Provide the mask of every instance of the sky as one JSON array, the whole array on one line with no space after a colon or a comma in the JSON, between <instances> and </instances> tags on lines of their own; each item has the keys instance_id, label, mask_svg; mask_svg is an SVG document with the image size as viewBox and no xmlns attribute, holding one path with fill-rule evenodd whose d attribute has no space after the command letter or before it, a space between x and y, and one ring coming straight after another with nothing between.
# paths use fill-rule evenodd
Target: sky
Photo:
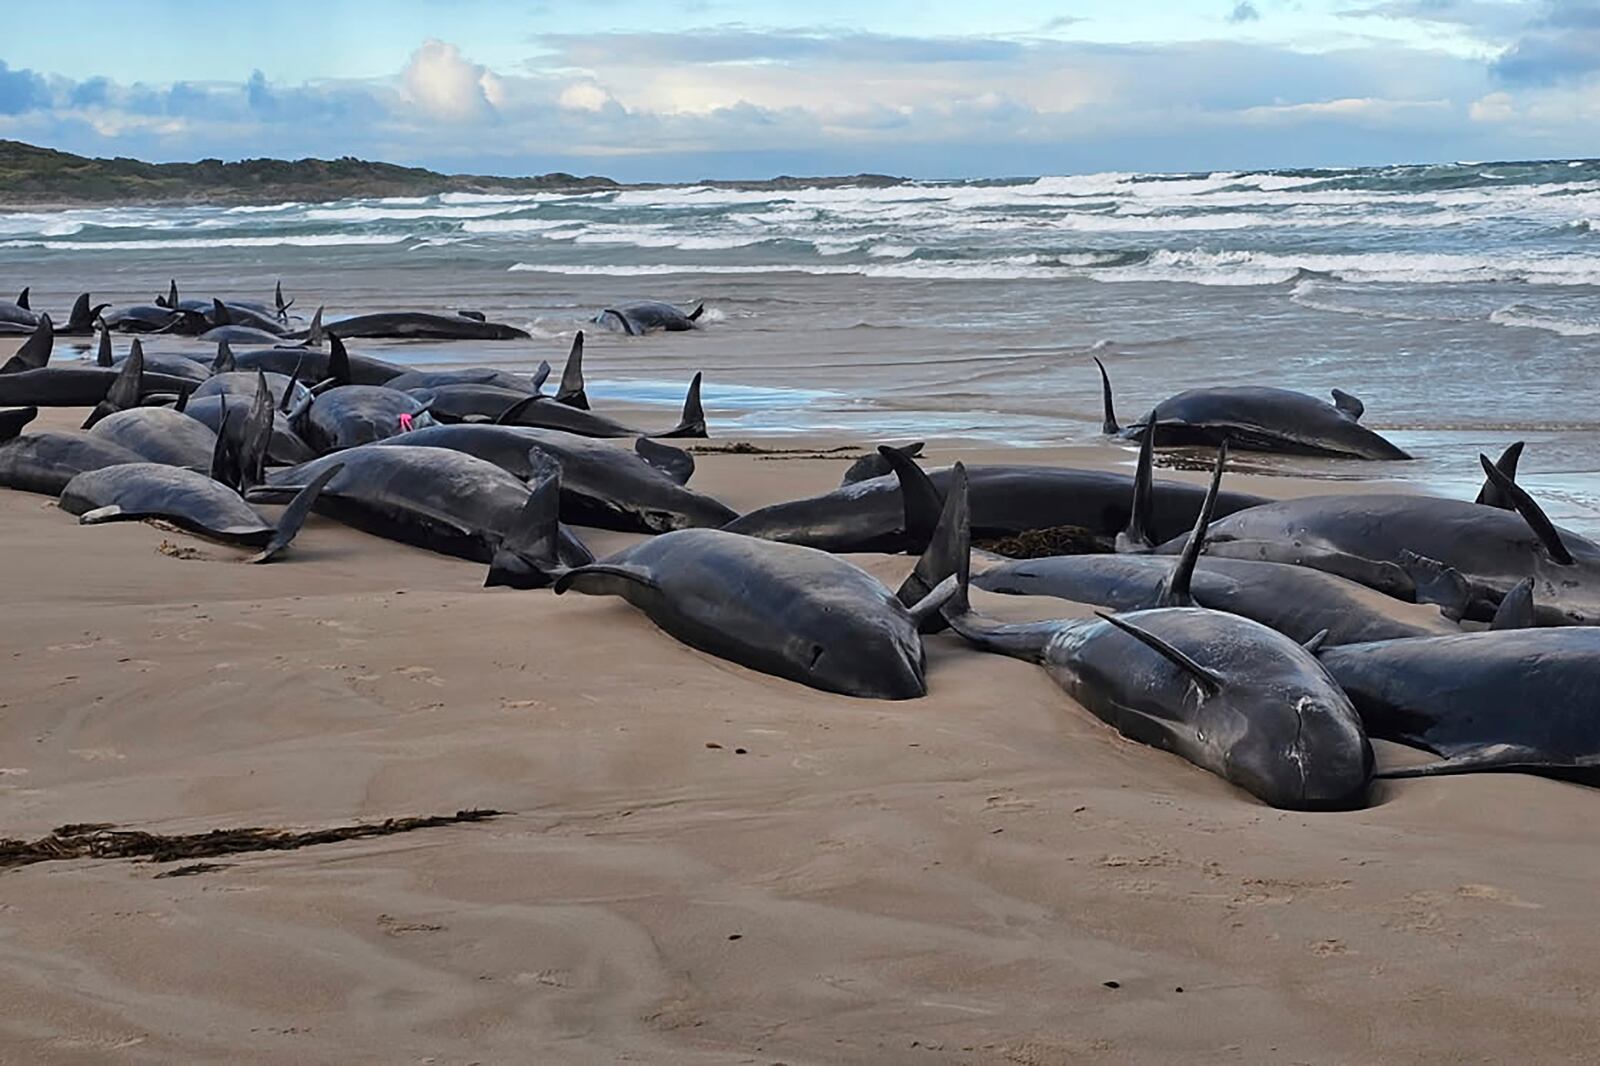
<instances>
[{"instance_id":1,"label":"sky","mask_svg":"<svg viewBox=\"0 0 1600 1066\"><path fill-rule=\"evenodd\" d=\"M922 177L991 177L1126 170L1191 171L1600 155L1600 0L1012 0L1004 4L915 0L500 0L298 0L226 5L200 0L57 0L8 9L0 45L0 136L91 155L174 160L355 155L457 172L522 174L561 170L640 182L873 172Z\"/></svg>"}]
</instances>

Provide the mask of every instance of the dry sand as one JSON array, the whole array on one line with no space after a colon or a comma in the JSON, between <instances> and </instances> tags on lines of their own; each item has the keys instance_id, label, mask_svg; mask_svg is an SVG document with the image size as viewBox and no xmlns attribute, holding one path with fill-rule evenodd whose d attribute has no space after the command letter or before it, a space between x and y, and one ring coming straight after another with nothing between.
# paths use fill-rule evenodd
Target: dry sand
<instances>
[{"instance_id":1,"label":"dry sand","mask_svg":"<svg viewBox=\"0 0 1600 1066\"><path fill-rule=\"evenodd\" d=\"M1357 814L1279 813L1177 758L1126 742L1074 704L1036 667L929 639L929 698L890 704L829 695L733 666L674 642L622 601L480 588L482 567L395 545L313 517L283 564L252 568L229 549L145 524L81 527L44 497L0 491L5 682L0 688L0 836L37 837L64 823L107 822L170 834L236 826L314 827L483 806L513 812L495 821L294 851L230 856L199 875L157 879L164 866L124 860L49 861L0 874L0 1062L897 1063L1577 1061L1600 1047L1593 840L1600 795L1576 786L1515 775L1393 783ZM828 488L841 476L843 459L703 455L694 484L741 508ZM1027 451L1026 461L1128 462L1122 450ZM931 462L1007 454L945 445L929 448ZM862 557L876 574L898 579L908 558ZM1236 486L1279 493L1316 487L1239 477Z\"/></svg>"}]
</instances>

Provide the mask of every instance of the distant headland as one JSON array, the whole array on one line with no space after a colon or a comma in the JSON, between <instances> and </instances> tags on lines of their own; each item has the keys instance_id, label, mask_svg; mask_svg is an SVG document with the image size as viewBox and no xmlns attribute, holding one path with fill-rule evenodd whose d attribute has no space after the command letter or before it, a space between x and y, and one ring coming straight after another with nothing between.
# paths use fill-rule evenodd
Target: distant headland
<instances>
[{"instance_id":1,"label":"distant headland","mask_svg":"<svg viewBox=\"0 0 1600 1066\"><path fill-rule=\"evenodd\" d=\"M447 193L509 194L537 192L588 192L661 185L624 185L603 176L581 176L560 172L524 177L451 174L353 158L284 160L264 158L227 162L213 158L190 163L151 163L128 158L92 158L0 138L0 206L76 206L136 204L259 204L289 201L316 202L362 197L426 196ZM779 189L852 185L885 186L899 183L902 179L876 173L849 176L809 178L783 176L761 181L708 181L701 184L724 188Z\"/></svg>"}]
</instances>

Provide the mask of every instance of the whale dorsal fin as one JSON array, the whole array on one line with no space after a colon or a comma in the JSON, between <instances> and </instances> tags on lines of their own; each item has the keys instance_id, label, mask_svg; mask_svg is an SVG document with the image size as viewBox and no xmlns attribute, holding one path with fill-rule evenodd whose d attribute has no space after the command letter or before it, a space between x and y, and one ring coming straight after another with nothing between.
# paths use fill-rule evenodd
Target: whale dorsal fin
<instances>
[{"instance_id":1,"label":"whale dorsal fin","mask_svg":"<svg viewBox=\"0 0 1600 1066\"><path fill-rule=\"evenodd\" d=\"M686 451L656 442L646 437L641 437L636 440L635 448L636 454L646 463L680 485L686 485L695 471L695 461L692 455Z\"/></svg>"},{"instance_id":2,"label":"whale dorsal fin","mask_svg":"<svg viewBox=\"0 0 1600 1066\"><path fill-rule=\"evenodd\" d=\"M1163 582L1157 597L1157 607L1192 606L1191 584L1194 570L1205 543L1208 528L1213 518L1221 481L1227 460L1228 446L1225 440L1220 447L1210 483L1194 527L1179 559L1167 578Z\"/></svg>"},{"instance_id":3,"label":"whale dorsal fin","mask_svg":"<svg viewBox=\"0 0 1600 1066\"><path fill-rule=\"evenodd\" d=\"M1333 398L1335 407L1346 414L1353 420L1358 421L1364 413L1364 404L1356 397L1342 390L1335 388L1330 391Z\"/></svg>"},{"instance_id":4,"label":"whale dorsal fin","mask_svg":"<svg viewBox=\"0 0 1600 1066\"><path fill-rule=\"evenodd\" d=\"M689 321L696 322L702 317L705 309L703 303L696 305L695 309L686 316Z\"/></svg>"},{"instance_id":5,"label":"whale dorsal fin","mask_svg":"<svg viewBox=\"0 0 1600 1066\"><path fill-rule=\"evenodd\" d=\"M10 373L47 367L53 349L54 329L49 314L40 314L39 322L33 333L0 368L0 374Z\"/></svg>"},{"instance_id":6,"label":"whale dorsal fin","mask_svg":"<svg viewBox=\"0 0 1600 1066\"><path fill-rule=\"evenodd\" d=\"M1320 652L1329 636L1329 632L1325 627L1303 643L1302 647L1309 653L1314 656Z\"/></svg>"},{"instance_id":7,"label":"whale dorsal fin","mask_svg":"<svg viewBox=\"0 0 1600 1066\"><path fill-rule=\"evenodd\" d=\"M1524 448L1524 442L1518 441L1507 447L1495 465L1507 479L1515 482L1519 460ZM1476 499L1476 503L1508 510L1515 510L1508 498L1496 488L1492 480L1487 478Z\"/></svg>"},{"instance_id":8,"label":"whale dorsal fin","mask_svg":"<svg viewBox=\"0 0 1600 1066\"><path fill-rule=\"evenodd\" d=\"M701 400L702 372L697 372L691 379L678 425L664 433L653 435L668 438L704 438L708 436L704 411Z\"/></svg>"},{"instance_id":9,"label":"whale dorsal fin","mask_svg":"<svg viewBox=\"0 0 1600 1066\"><path fill-rule=\"evenodd\" d=\"M1208 693L1213 694L1221 690L1225 682L1222 676L1202 665L1167 641L1130 621L1104 612L1096 611L1097 616L1158 652L1189 675Z\"/></svg>"},{"instance_id":10,"label":"whale dorsal fin","mask_svg":"<svg viewBox=\"0 0 1600 1066\"><path fill-rule=\"evenodd\" d=\"M329 334L329 351L327 377L338 385L346 385L351 383L351 373L348 353L342 341L337 335Z\"/></svg>"},{"instance_id":11,"label":"whale dorsal fin","mask_svg":"<svg viewBox=\"0 0 1600 1066\"><path fill-rule=\"evenodd\" d=\"M1533 589L1533 578L1525 578L1511 589L1503 599L1496 611L1490 624L1490 630L1520 629L1533 628L1535 624Z\"/></svg>"},{"instance_id":12,"label":"whale dorsal fin","mask_svg":"<svg viewBox=\"0 0 1600 1066\"><path fill-rule=\"evenodd\" d=\"M31 310L29 303L31 286L25 286L19 294L15 302L17 306L25 310Z\"/></svg>"},{"instance_id":13,"label":"whale dorsal fin","mask_svg":"<svg viewBox=\"0 0 1600 1066\"><path fill-rule=\"evenodd\" d=\"M590 410L590 405L586 395L582 366L585 338L583 330L579 330L574 337L555 398L557 402L583 410Z\"/></svg>"},{"instance_id":14,"label":"whale dorsal fin","mask_svg":"<svg viewBox=\"0 0 1600 1066\"><path fill-rule=\"evenodd\" d=\"M457 316L481 323L486 322L486 315L483 311L467 310L457 310Z\"/></svg>"},{"instance_id":15,"label":"whale dorsal fin","mask_svg":"<svg viewBox=\"0 0 1600 1066\"><path fill-rule=\"evenodd\" d=\"M165 306L173 310L177 310L179 306L179 296L175 278L169 280L169 288Z\"/></svg>"},{"instance_id":16,"label":"whale dorsal fin","mask_svg":"<svg viewBox=\"0 0 1600 1066\"><path fill-rule=\"evenodd\" d=\"M245 423L238 451L238 487L242 493L264 480L264 470L275 417L275 405L264 372L258 367L255 396Z\"/></svg>"},{"instance_id":17,"label":"whale dorsal fin","mask_svg":"<svg viewBox=\"0 0 1600 1066\"><path fill-rule=\"evenodd\" d=\"M96 364L101 367L110 367L114 365L112 343L109 330L101 329L98 343Z\"/></svg>"},{"instance_id":18,"label":"whale dorsal fin","mask_svg":"<svg viewBox=\"0 0 1600 1066\"><path fill-rule=\"evenodd\" d=\"M213 325L219 327L234 324L232 317L227 308L220 299L213 298L213 310L212 317Z\"/></svg>"},{"instance_id":19,"label":"whale dorsal fin","mask_svg":"<svg viewBox=\"0 0 1600 1066\"><path fill-rule=\"evenodd\" d=\"M544 384L548 379L552 371L552 369L548 361L541 361L532 378L532 384L533 390L536 394L540 392Z\"/></svg>"},{"instance_id":20,"label":"whale dorsal fin","mask_svg":"<svg viewBox=\"0 0 1600 1066\"><path fill-rule=\"evenodd\" d=\"M1153 443L1156 417L1153 409L1148 416L1140 436L1140 448L1133 488L1133 495L1127 529L1116 537L1117 552L1140 553L1152 551L1156 545L1151 531L1153 523Z\"/></svg>"},{"instance_id":21,"label":"whale dorsal fin","mask_svg":"<svg viewBox=\"0 0 1600 1066\"><path fill-rule=\"evenodd\" d=\"M1114 435L1121 431L1114 412L1112 387L1107 373L1103 364L1097 356L1093 359L1099 369L1102 382L1103 414L1102 432L1107 435Z\"/></svg>"},{"instance_id":22,"label":"whale dorsal fin","mask_svg":"<svg viewBox=\"0 0 1600 1066\"><path fill-rule=\"evenodd\" d=\"M134 408L140 404L144 394L143 381L144 357L141 341L136 337L132 343L130 353L124 361L110 385L103 401L96 406L83 424L82 429L90 429L100 420L113 413Z\"/></svg>"},{"instance_id":23,"label":"whale dorsal fin","mask_svg":"<svg viewBox=\"0 0 1600 1066\"><path fill-rule=\"evenodd\" d=\"M0 411L0 442L8 441L18 436L26 425L33 421L38 415L38 407L25 407L22 408Z\"/></svg>"},{"instance_id":24,"label":"whale dorsal fin","mask_svg":"<svg viewBox=\"0 0 1600 1066\"><path fill-rule=\"evenodd\" d=\"M218 340L217 353L212 363L211 369L213 374L219 374L236 370L236 362L227 339Z\"/></svg>"},{"instance_id":25,"label":"whale dorsal fin","mask_svg":"<svg viewBox=\"0 0 1600 1066\"><path fill-rule=\"evenodd\" d=\"M1558 564L1571 565L1575 561L1563 543L1557 530L1530 495L1506 476L1484 455L1480 455L1480 461L1489 479L1497 490L1504 495L1516 512L1522 516L1539 540L1549 556Z\"/></svg>"},{"instance_id":26,"label":"whale dorsal fin","mask_svg":"<svg viewBox=\"0 0 1600 1066\"><path fill-rule=\"evenodd\" d=\"M326 336L332 336L325 332L322 319L323 313L323 307L319 305L314 313L307 332L307 338L305 343L309 346L321 346L324 342Z\"/></svg>"}]
</instances>

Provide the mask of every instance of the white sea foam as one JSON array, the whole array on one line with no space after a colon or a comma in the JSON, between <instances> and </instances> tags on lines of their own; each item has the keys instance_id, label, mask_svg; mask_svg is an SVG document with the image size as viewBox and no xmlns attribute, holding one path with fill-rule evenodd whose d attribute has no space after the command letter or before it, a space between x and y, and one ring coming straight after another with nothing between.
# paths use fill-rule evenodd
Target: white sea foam
<instances>
[{"instance_id":1,"label":"white sea foam","mask_svg":"<svg viewBox=\"0 0 1600 1066\"><path fill-rule=\"evenodd\" d=\"M169 239L86 241L0 240L0 248L29 248L72 251L125 250L163 250L289 246L322 246L399 244L407 240L405 236L360 234L323 234L319 235L289 235L266 237L175 238Z\"/></svg>"},{"instance_id":2,"label":"white sea foam","mask_svg":"<svg viewBox=\"0 0 1600 1066\"><path fill-rule=\"evenodd\" d=\"M1513 305L1491 312L1489 322L1505 326L1540 330L1568 337L1591 336L1600 335L1600 321L1581 321L1564 318L1543 312L1538 309L1524 305Z\"/></svg>"}]
</instances>

